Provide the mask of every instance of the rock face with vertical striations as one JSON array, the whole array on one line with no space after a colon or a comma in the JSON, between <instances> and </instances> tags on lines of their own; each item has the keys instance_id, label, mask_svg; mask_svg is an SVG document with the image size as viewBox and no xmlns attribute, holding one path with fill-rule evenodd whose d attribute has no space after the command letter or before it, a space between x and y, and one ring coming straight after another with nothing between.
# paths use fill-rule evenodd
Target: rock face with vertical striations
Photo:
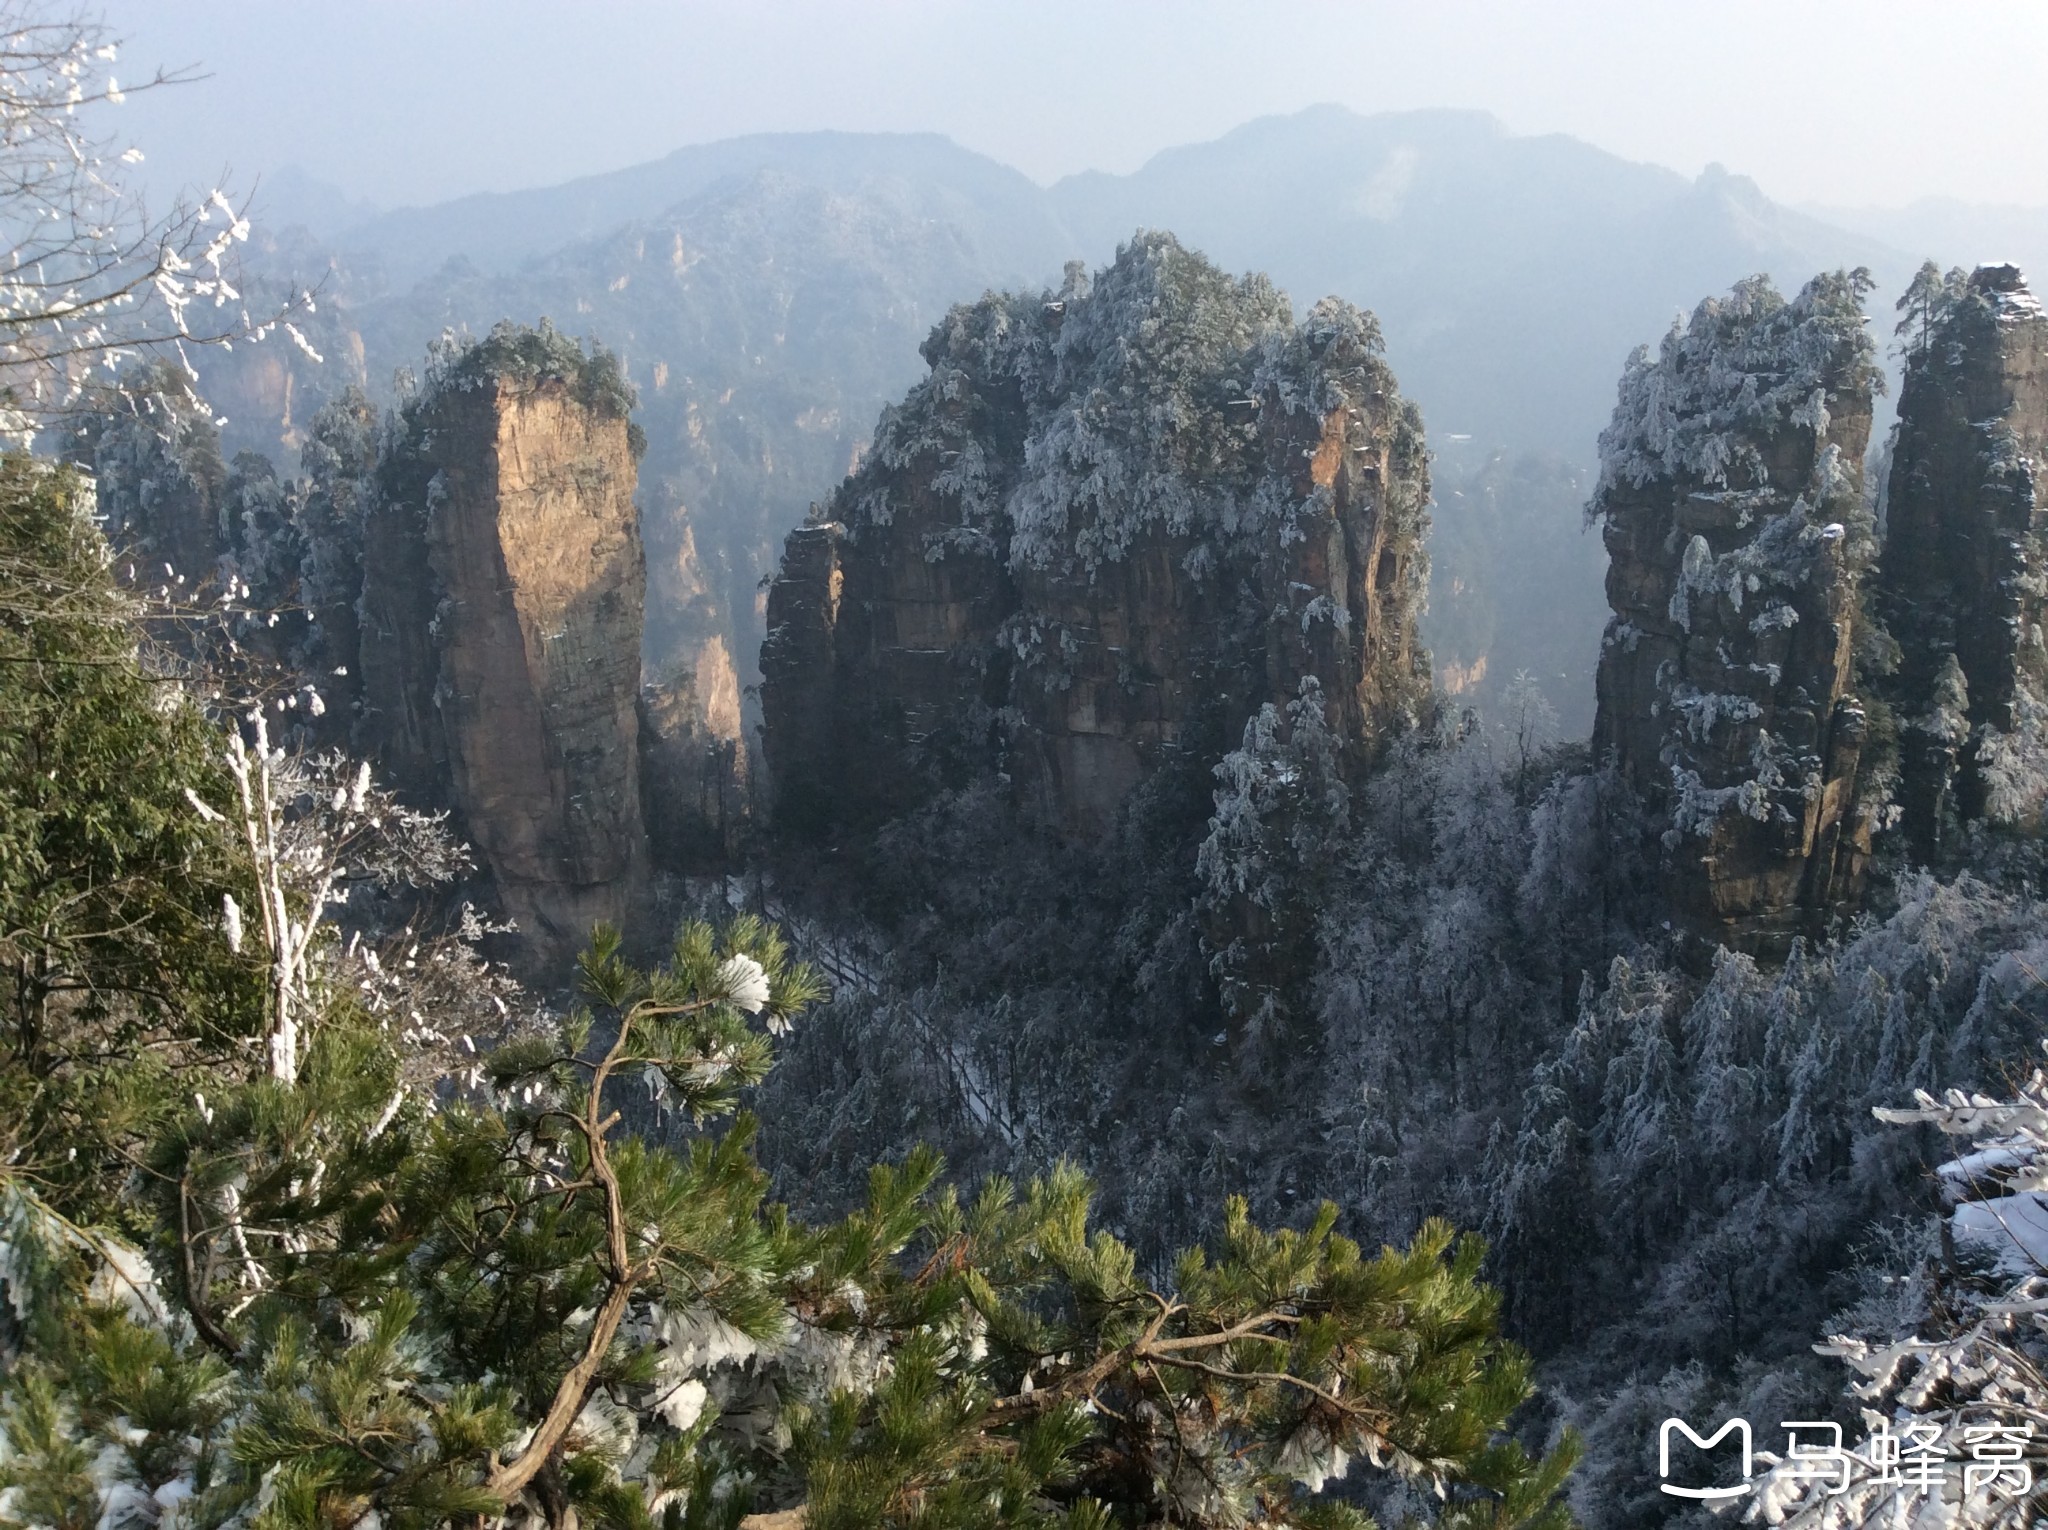
<instances>
[{"instance_id":1,"label":"rock face with vertical striations","mask_svg":"<svg viewBox=\"0 0 2048 1530\"><path fill-rule=\"evenodd\" d=\"M1929 267L1908 295L1904 325L1908 354L1886 502L1887 539L1879 570L1878 606L1898 650L1898 669L1886 689L1900 721L1900 804L1915 859L1940 864L1961 847L1961 827L1975 819L2027 833L2040 829L2048 789L2048 647L2043 644L2044 604L2048 604L2048 507L2042 504L2041 479L2048 456L2048 319L2014 266L2000 264L1942 278Z\"/></svg>"},{"instance_id":2,"label":"rock face with vertical striations","mask_svg":"<svg viewBox=\"0 0 2048 1530\"><path fill-rule=\"evenodd\" d=\"M366 524L361 649L364 702L361 739L408 796L451 805L537 955L553 959L576 950L595 920L622 921L646 867L636 707L645 575L634 504L636 441L626 419L633 400L604 352L588 358L561 336L500 325L485 342L439 351L380 468L380 497Z\"/></svg>"},{"instance_id":3,"label":"rock face with vertical striations","mask_svg":"<svg viewBox=\"0 0 2048 1530\"><path fill-rule=\"evenodd\" d=\"M1429 671L1415 628L1426 578L1427 468L1419 417L1394 386L1371 315L1326 299L1297 326L1285 298L1262 277L1231 278L1165 234L1141 234L1092 282L1074 265L1058 293L991 296L953 311L922 348L931 374L883 417L870 452L812 524L793 532L769 597L763 667L764 750L779 824L797 832L873 820L984 772L1003 773L1038 820L1080 837L1101 834L1135 785L1176 751L1221 755L1262 702L1289 700L1313 676L1349 762L1361 765L1429 703Z\"/></svg>"},{"instance_id":4,"label":"rock face with vertical striations","mask_svg":"<svg viewBox=\"0 0 2048 1530\"><path fill-rule=\"evenodd\" d=\"M1651 355L1645 347L1629 360L1612 424L1601 436L1602 473L1589 513L1601 520L1610 559L1607 587L1613 614L1602 642L1595 743L1665 818L1664 858L1674 911L1695 932L1742 948L1770 951L1855 903L1870 845L1871 813L1856 789L1868 720L1851 687L1859 574L1874 546L1860 485L1877 374L1860 304L1870 282L1862 272L1818 277L1787 303L1760 277L1705 303Z\"/></svg>"}]
</instances>

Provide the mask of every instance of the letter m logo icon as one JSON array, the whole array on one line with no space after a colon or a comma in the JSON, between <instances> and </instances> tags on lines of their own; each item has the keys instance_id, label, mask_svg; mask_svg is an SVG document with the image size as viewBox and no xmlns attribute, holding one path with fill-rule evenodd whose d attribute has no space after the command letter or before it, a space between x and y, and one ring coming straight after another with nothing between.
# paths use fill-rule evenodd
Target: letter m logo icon
<instances>
[{"instance_id":1,"label":"letter m logo icon","mask_svg":"<svg viewBox=\"0 0 2048 1530\"><path fill-rule=\"evenodd\" d=\"M1732 1433L1739 1439L1741 1454L1741 1474L1746 1480L1753 1472L1751 1427L1746 1419L1736 1418L1724 1424L1710 1436L1704 1438L1693 1430L1685 1420L1674 1417L1663 1421L1659 1431L1659 1479L1668 1479L1671 1474L1671 1446L1674 1433L1681 1434L1700 1451L1712 1450ZM1708 1488L1677 1486L1665 1480L1660 1482L1660 1491L1668 1495L1697 1500L1727 1499L1741 1496L1752 1490L1748 1481L1734 1487Z\"/></svg>"}]
</instances>

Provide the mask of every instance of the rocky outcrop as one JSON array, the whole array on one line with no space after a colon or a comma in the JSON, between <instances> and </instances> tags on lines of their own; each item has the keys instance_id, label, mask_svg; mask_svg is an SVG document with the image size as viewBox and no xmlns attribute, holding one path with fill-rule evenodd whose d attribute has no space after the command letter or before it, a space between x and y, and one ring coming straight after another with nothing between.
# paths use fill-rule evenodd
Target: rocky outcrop
<instances>
[{"instance_id":1,"label":"rocky outcrop","mask_svg":"<svg viewBox=\"0 0 2048 1530\"><path fill-rule=\"evenodd\" d=\"M1788 303L1759 277L1704 303L1651 354L1640 349L1625 369L1613 422L1601 437L1602 473L1589 513L1601 520L1610 563L1606 586L1613 615L1602 641L1595 740L1662 817L1664 858L1674 912L1696 932L1738 947L1768 951L1856 902L1870 846L1873 809L1859 798L1858 778L1868 722L1851 684L1860 573L1874 546L1860 486L1876 372L1860 304L1869 281L1863 272L1818 277Z\"/></svg>"},{"instance_id":2,"label":"rocky outcrop","mask_svg":"<svg viewBox=\"0 0 2048 1530\"><path fill-rule=\"evenodd\" d=\"M301 450L301 497L297 512L300 541L299 598L311 623L304 666L328 695L330 715L337 719L344 744L362 709L359 611L363 593L363 553L367 520L377 495L379 413L361 390L352 387L314 413Z\"/></svg>"},{"instance_id":3,"label":"rocky outcrop","mask_svg":"<svg viewBox=\"0 0 2048 1530\"><path fill-rule=\"evenodd\" d=\"M1943 863L1960 847L1962 826L1976 819L2023 832L2040 829L2048 784L2048 649L2044 642L2044 604L2048 604L2048 509L2039 483L2048 457L2048 318L2013 265L1942 275L1924 269L1904 304L1908 354L1886 500L1886 540L1878 578L1878 606L1897 650L1897 670L1885 689L1900 722L1900 804L1911 852L1922 862Z\"/></svg>"},{"instance_id":4,"label":"rocky outcrop","mask_svg":"<svg viewBox=\"0 0 2048 1530\"><path fill-rule=\"evenodd\" d=\"M1349 765L1360 765L1427 704L1430 677L1415 629L1424 583L1428 478L1419 417L1394 386L1372 317L1332 298L1295 325L1285 298L1260 276L1234 280L1163 233L1140 235L1092 283L1073 265L1060 292L994 296L954 311L923 346L930 375L884 416L868 455L812 523L792 534L769 598L763 660L764 749L779 823L801 831L890 815L944 784L1000 772L1040 820L1079 836L1101 833L1135 784L1178 751L1220 756L1261 703L1290 701L1313 676Z\"/></svg>"},{"instance_id":5,"label":"rocky outcrop","mask_svg":"<svg viewBox=\"0 0 2048 1530\"><path fill-rule=\"evenodd\" d=\"M666 679L643 684L640 696L642 795L655 864L663 870L685 873L729 864L751 815L748 756L743 744L740 685L724 640L714 636L699 647L694 665L673 667Z\"/></svg>"},{"instance_id":6,"label":"rocky outcrop","mask_svg":"<svg viewBox=\"0 0 2048 1530\"><path fill-rule=\"evenodd\" d=\"M98 509L125 582L181 603L210 598L220 576L219 559L229 550L231 529L221 524L228 476L213 413L172 363L157 362L128 371L99 408L78 418L67 430L64 454L94 475Z\"/></svg>"},{"instance_id":7,"label":"rocky outcrop","mask_svg":"<svg viewBox=\"0 0 2048 1530\"><path fill-rule=\"evenodd\" d=\"M363 710L360 738L407 795L451 805L536 954L554 959L577 948L596 919L622 922L646 864L636 706L645 575L634 505L636 445L626 417L632 401L605 354L588 358L560 335L501 326L484 342L439 351L423 387L402 412L397 439L380 466L380 497L365 525L361 647Z\"/></svg>"},{"instance_id":8,"label":"rocky outcrop","mask_svg":"<svg viewBox=\"0 0 2048 1530\"><path fill-rule=\"evenodd\" d=\"M671 503L652 525L642 518L649 535L648 630L644 640L641 706L643 800L656 867L685 875L720 869L729 865L752 818L751 760L743 717L743 685L713 573L699 553L693 524L680 507Z\"/></svg>"}]
</instances>

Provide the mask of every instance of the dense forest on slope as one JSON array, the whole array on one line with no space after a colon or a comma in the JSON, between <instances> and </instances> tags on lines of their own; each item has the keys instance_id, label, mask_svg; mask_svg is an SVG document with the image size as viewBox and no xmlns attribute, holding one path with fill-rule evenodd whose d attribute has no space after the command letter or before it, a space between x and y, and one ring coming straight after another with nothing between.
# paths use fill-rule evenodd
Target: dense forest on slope
<instances>
[{"instance_id":1,"label":"dense forest on slope","mask_svg":"<svg viewBox=\"0 0 2048 1530\"><path fill-rule=\"evenodd\" d=\"M1495 1296L1476 1281L1480 1249L1432 1223L1405 1253L1369 1258L1329 1226L1267 1234L1234 1202L1212 1256L1190 1251L1166 1297L1146 1284L1126 1246L1090 1226L1089 1185L1072 1167L961 1199L927 1151L874 1170L862 1211L812 1227L765 1203L751 1115L721 1127L820 989L760 920L684 925L665 964L637 972L598 930L569 1016L543 1010L474 955L472 928L441 937L379 919L375 889L444 882L465 860L440 830L332 759L273 750L261 703L245 716L212 712L136 651L138 603L118 588L80 475L13 455L0 462L0 693L15 720L0 773L10 984L5 1171L0 1171L0 1504L13 1524L507 1523L917 1525L1105 1526L1134 1517L1358 1526L1363 1519L1321 1491L1358 1454L1457 1496L1443 1523L1565 1524L1552 1500L1569 1453L1538 1463L1496 1437L1528 1387L1522 1356L1493 1337ZM644 1087L690 1139L673 1152L618 1130L618 1104Z\"/></svg>"},{"instance_id":2,"label":"dense forest on slope","mask_svg":"<svg viewBox=\"0 0 2048 1530\"><path fill-rule=\"evenodd\" d=\"M820 840L789 818L734 885L666 883L666 904L723 912L736 895L780 921L834 983L754 1089L762 1167L798 1214L822 1225L859 1211L875 1191L859 1165L929 1143L963 1176L1019 1181L1061 1158L1088 1173L1134 1268L1166 1282L1173 1249L1209 1236L1224 1196L1283 1224L1326 1199L1347 1236L1399 1244L1437 1218L1487 1231L1510 1330L1533 1348L1544 1390L1518 1430L1569 1452L1567 1424L1588 1442L1572 1501L1588 1524L1624 1526L1663 1517L1639 1437L1666 1412L1838 1413L1839 1379L1808 1352L1822 1331L1884 1337L1934 1310L1886 1298L1906 1278L1923 1302L1959 1269L1921 1263L1930 1141L1874 1124L1869 1111L1944 1085L1991 1087L2048 1021L2031 819L1979 823L1938 881L1885 835L1863 915L1813 926L1764 958L1713 948L1670 897L1696 827L1749 801L1738 788L1668 801L1565 735L1537 685L1523 676L1496 708L1404 701L1370 751L1350 745L1362 721L1321 688L1265 702L1220 688L1093 833L1075 836L971 752L886 813ZM1059 567L1090 585L1164 536L1189 568L1233 565L1202 547L1217 534L1262 536L1281 478L1203 467L1240 398L1341 421L1397 393L1365 316L1320 307L1297 332L1278 295L1156 235L1093 278L956 312L925 352L934 380L891 411L842 497L846 514L917 538L935 506L944 537L1005 549L1006 578ZM1813 513L1854 514L1824 455L1801 498L1770 497L1774 432L1820 419L1801 366L1845 430L1870 379L1851 278L1833 277L1788 303L1758 279L1630 363L1600 484L1708 481L1747 507L1759 548L1826 543ZM227 523L221 569L290 581L316 571L347 477L280 490L246 454L225 477L204 415L177 414L175 379L158 376L155 397L178 432L95 427L78 437L125 535ZM1014 432L999 403L1022 378L1060 398L1062 371L1132 402L1097 419L1083 458L1029 447L1024 429L1009 467L981 453ZM1943 387L1935 363L2008 333L1982 316L2035 311L1952 278L1916 290L1913 388ZM478 353L558 369L599 414L634 406L610 361L592 393L572 343L507 331ZM1721 600L1746 621L1747 583L1656 539L1696 621ZM357 404L341 401L313 429L339 463ZM660 1108L635 1115L641 1132L686 1145L697 1133ZM1090 501L1058 482L1129 481L1145 493ZM1058 512L1024 536L999 518L999 502ZM1460 482L1542 473L1497 456ZM1392 519L1403 557L1420 553L1424 522ZM1378 469L1366 499L1389 504L1405 479ZM435 359L429 379L467 375L461 346ZM1181 444L1158 398L1196 408ZM1698 741L1744 714L1725 706L1686 734ZM278 562L279 534L296 525L300 563ZM1865 807L1879 819L1890 776L1879 773ZM1295 517L1329 502L1313 476ZM1745 380L1754 366L1783 385L1761 395ZM1832 620L1875 619L1831 598Z\"/></svg>"}]
</instances>

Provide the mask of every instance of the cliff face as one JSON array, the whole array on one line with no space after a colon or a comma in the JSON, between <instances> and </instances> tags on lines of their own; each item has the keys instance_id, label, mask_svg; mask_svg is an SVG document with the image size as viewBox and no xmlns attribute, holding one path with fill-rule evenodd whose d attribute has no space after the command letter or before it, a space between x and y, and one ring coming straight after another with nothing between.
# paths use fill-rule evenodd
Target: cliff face
<instances>
[{"instance_id":1,"label":"cliff face","mask_svg":"<svg viewBox=\"0 0 2048 1530\"><path fill-rule=\"evenodd\" d=\"M649 528L648 635L643 648L643 683L640 701L643 797L654 863L663 870L686 874L727 865L752 812L750 756L744 737L742 681L733 650L722 632L715 583L698 550L693 525L679 506L672 506Z\"/></svg>"},{"instance_id":2,"label":"cliff face","mask_svg":"<svg viewBox=\"0 0 2048 1530\"><path fill-rule=\"evenodd\" d=\"M744 746L739 680L724 641L714 636L699 648L694 666L672 665L667 679L643 684L640 695L641 776L649 839L657 867L683 873L728 863L751 812L748 759Z\"/></svg>"},{"instance_id":3,"label":"cliff face","mask_svg":"<svg viewBox=\"0 0 2048 1530\"><path fill-rule=\"evenodd\" d=\"M125 580L151 591L166 586L180 602L194 601L218 584L220 558L230 546L222 518L228 475L211 409L195 395L183 375L165 361L126 372L108 404L77 422L65 443L65 454L94 475L98 506Z\"/></svg>"},{"instance_id":4,"label":"cliff face","mask_svg":"<svg viewBox=\"0 0 2048 1530\"><path fill-rule=\"evenodd\" d=\"M363 593L363 552L367 521L377 493L378 413L365 394L351 387L312 416L300 457L303 489L297 517L302 538L298 596L312 622L306 666L328 695L330 709L344 745L362 706L359 609Z\"/></svg>"},{"instance_id":5,"label":"cliff face","mask_svg":"<svg viewBox=\"0 0 2048 1530\"><path fill-rule=\"evenodd\" d=\"M792 534L769 599L762 663L765 754L780 822L797 830L898 812L938 785L1001 770L1041 820L1078 835L1102 832L1131 788L1173 751L1223 749L1261 702L1293 699L1304 676L1315 676L1348 761L1359 765L1428 701L1428 665L1417 639L1429 484L1419 418L1394 387L1371 316L1330 299L1295 326L1285 300L1261 277L1234 281L1166 235L1140 235L1092 284L1073 266L1060 293L994 296L954 311L923 346L931 374L883 418L872 448L817 522Z\"/></svg>"},{"instance_id":6,"label":"cliff face","mask_svg":"<svg viewBox=\"0 0 2048 1530\"><path fill-rule=\"evenodd\" d=\"M1602 475L1589 512L1601 520L1610 559L1607 588L1612 610L1599 665L1595 750L1613 753L1631 783L1666 816L1665 861L1674 911L1699 933L1742 948L1771 949L1857 900L1873 824L1856 788L1868 719L1851 689L1859 572L1873 545L1859 481L1872 418L1873 352L1860 310L1866 275L1818 277L1788 304L1760 277L1704 304L1651 355L1639 350L1625 370L1613 423L1601 437Z\"/></svg>"},{"instance_id":7,"label":"cliff face","mask_svg":"<svg viewBox=\"0 0 2048 1530\"><path fill-rule=\"evenodd\" d=\"M2048 789L2048 651L2043 638L2044 604L2048 604L2048 507L2042 506L2039 479L2048 451L2048 319L2013 266L1990 266L1940 279L1930 268L1909 295L1908 356L1887 499L1887 539L1879 571L1879 608L1899 651L1897 672L1886 689L1900 718L1900 803L1910 844L1917 859L1938 863L1957 847L1961 825L1980 818L2011 829L2038 830Z\"/></svg>"},{"instance_id":8,"label":"cliff face","mask_svg":"<svg viewBox=\"0 0 2048 1530\"><path fill-rule=\"evenodd\" d=\"M363 740L415 799L447 802L495 878L504 902L538 952L553 957L575 950L595 919L621 921L645 868L636 705L645 574L633 501L636 467L626 414L630 401L601 357L588 360L559 336L500 327L485 343L439 356L419 397L404 409L401 437L380 468L381 497L366 523L362 620Z\"/></svg>"}]
</instances>

